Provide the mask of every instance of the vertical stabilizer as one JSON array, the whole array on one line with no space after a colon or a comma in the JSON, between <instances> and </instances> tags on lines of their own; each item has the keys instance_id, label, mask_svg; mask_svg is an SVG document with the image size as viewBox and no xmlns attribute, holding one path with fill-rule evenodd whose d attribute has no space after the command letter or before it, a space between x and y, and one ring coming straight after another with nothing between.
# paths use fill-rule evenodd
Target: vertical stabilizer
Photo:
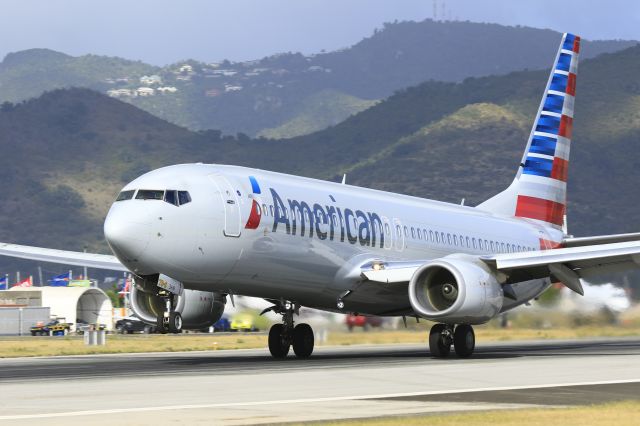
<instances>
[{"instance_id":1,"label":"vertical stabilizer","mask_svg":"<svg viewBox=\"0 0 640 426\"><path fill-rule=\"evenodd\" d=\"M528 141L523 157L514 181L507 189L477 206L480 209L496 213L532 219L562 230L566 208L566 187L572 129L578 57L580 48L580 37L565 32L563 37L533 126Z\"/></svg>"}]
</instances>

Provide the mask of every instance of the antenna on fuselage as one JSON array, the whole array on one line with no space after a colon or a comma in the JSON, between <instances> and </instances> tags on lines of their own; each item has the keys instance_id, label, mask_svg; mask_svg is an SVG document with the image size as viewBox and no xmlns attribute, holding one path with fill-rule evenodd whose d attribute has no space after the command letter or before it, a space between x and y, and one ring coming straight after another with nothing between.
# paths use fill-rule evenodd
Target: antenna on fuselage
<instances>
[{"instance_id":1,"label":"antenna on fuselage","mask_svg":"<svg viewBox=\"0 0 640 426\"><path fill-rule=\"evenodd\" d=\"M346 173L344 174L343 175L343 176L341 184L345 185L346 183L346 175L347 177Z\"/></svg>"},{"instance_id":2,"label":"antenna on fuselage","mask_svg":"<svg viewBox=\"0 0 640 426\"><path fill-rule=\"evenodd\" d=\"M462 198L460 205L463 206L465 205L465 198Z\"/></svg>"}]
</instances>

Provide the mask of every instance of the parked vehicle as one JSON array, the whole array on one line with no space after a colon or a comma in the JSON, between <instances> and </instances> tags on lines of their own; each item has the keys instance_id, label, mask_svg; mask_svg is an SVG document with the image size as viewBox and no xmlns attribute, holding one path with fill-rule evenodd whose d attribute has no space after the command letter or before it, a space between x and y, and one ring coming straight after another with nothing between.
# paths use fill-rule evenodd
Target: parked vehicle
<instances>
[{"instance_id":1,"label":"parked vehicle","mask_svg":"<svg viewBox=\"0 0 640 426\"><path fill-rule=\"evenodd\" d=\"M258 331L254 324L254 320L252 316L248 314L241 314L233 317L230 326L230 331L246 331L244 332L253 331Z\"/></svg>"},{"instance_id":2,"label":"parked vehicle","mask_svg":"<svg viewBox=\"0 0 640 426\"><path fill-rule=\"evenodd\" d=\"M227 317L223 315L217 322L213 324L213 331L216 332L227 332L231 330L231 323Z\"/></svg>"},{"instance_id":3,"label":"parked vehicle","mask_svg":"<svg viewBox=\"0 0 640 426\"><path fill-rule=\"evenodd\" d=\"M147 334L156 332L156 327L148 324L135 317L131 316L117 321L115 327L116 332L122 334L132 334L136 332L139 332Z\"/></svg>"},{"instance_id":4,"label":"parked vehicle","mask_svg":"<svg viewBox=\"0 0 640 426\"><path fill-rule=\"evenodd\" d=\"M36 324L35 326L31 327L30 331L32 336L65 335L69 332L73 323L68 323L57 319L49 322L45 324L41 323Z\"/></svg>"},{"instance_id":5,"label":"parked vehicle","mask_svg":"<svg viewBox=\"0 0 640 426\"><path fill-rule=\"evenodd\" d=\"M372 327L381 327L383 323L383 319L381 317L373 316L369 316L348 314L345 321L349 331L352 331L354 327L362 327L365 331Z\"/></svg>"}]
</instances>

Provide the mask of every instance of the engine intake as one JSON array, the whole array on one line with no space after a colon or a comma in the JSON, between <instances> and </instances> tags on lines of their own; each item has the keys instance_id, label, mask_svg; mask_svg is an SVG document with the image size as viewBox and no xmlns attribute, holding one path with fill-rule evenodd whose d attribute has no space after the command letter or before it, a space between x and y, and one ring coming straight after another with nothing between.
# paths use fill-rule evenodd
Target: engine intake
<instances>
[{"instance_id":1,"label":"engine intake","mask_svg":"<svg viewBox=\"0 0 640 426\"><path fill-rule=\"evenodd\" d=\"M226 295L220 293L195 290L184 289L180 295L176 296L175 310L181 314L184 329L198 330L210 327L223 316L226 303ZM158 316L165 311L165 302L157 293L156 281L151 276L151 279L136 279L136 285L132 285L130 295L131 309L138 318L150 324L156 324Z\"/></svg>"},{"instance_id":2,"label":"engine intake","mask_svg":"<svg viewBox=\"0 0 640 426\"><path fill-rule=\"evenodd\" d=\"M499 313L503 302L503 291L495 276L486 265L474 258L446 257L428 263L417 269L409 284L409 298L414 311L423 318L448 323L460 323L475 324L484 323Z\"/></svg>"}]
</instances>

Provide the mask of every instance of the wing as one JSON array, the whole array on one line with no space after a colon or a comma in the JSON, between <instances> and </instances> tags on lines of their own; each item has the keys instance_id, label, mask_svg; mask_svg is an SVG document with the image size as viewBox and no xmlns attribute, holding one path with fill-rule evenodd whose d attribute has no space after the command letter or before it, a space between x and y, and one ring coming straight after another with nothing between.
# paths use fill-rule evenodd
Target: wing
<instances>
[{"instance_id":1,"label":"wing","mask_svg":"<svg viewBox=\"0 0 640 426\"><path fill-rule=\"evenodd\" d=\"M0 243L0 255L38 261L79 266L85 266L98 269L102 269L118 271L129 271L118 260L115 256L90 253L68 251L36 247L11 244L4 243Z\"/></svg>"},{"instance_id":2,"label":"wing","mask_svg":"<svg viewBox=\"0 0 640 426\"><path fill-rule=\"evenodd\" d=\"M619 234L599 236L581 237L570 237L563 239L562 246L565 247L576 247L603 244L622 242L636 241L640 240L640 233L630 233L626 234Z\"/></svg>"},{"instance_id":3,"label":"wing","mask_svg":"<svg viewBox=\"0 0 640 426\"><path fill-rule=\"evenodd\" d=\"M478 257L494 270L504 273L508 278L505 284L519 282L551 276L579 294L583 294L581 279L604 272L615 272L629 269L640 268L640 241L636 240L604 244L587 245L543 251L499 254ZM364 279L377 282L388 283L409 282L414 273L418 268L429 260L422 261L396 262L371 262L361 267L361 275ZM618 236L608 237L591 237L603 241ZM628 236L637 234L624 234Z\"/></svg>"}]
</instances>

